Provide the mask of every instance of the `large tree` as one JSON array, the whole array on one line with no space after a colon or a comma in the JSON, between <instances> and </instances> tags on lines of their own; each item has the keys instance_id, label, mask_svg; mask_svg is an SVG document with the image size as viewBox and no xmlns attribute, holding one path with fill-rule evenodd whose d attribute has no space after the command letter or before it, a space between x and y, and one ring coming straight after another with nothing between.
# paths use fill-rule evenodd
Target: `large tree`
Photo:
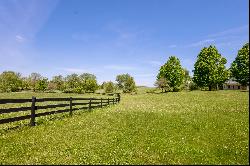
<instances>
[{"instance_id":1,"label":"large tree","mask_svg":"<svg viewBox=\"0 0 250 166\"><path fill-rule=\"evenodd\" d=\"M184 79L185 73L183 68L182 67L178 58L174 56L170 56L167 62L162 66L160 68L159 74L157 75L157 79L164 78L168 81L168 84L171 89L173 89L173 91L178 91L181 84L182 85L184 81Z\"/></svg>"},{"instance_id":2,"label":"large tree","mask_svg":"<svg viewBox=\"0 0 250 166\"><path fill-rule=\"evenodd\" d=\"M163 91L167 92L169 89L169 85L167 80L165 79L167 78L162 78L164 77L157 79L154 85L158 88L162 90L163 93Z\"/></svg>"},{"instance_id":3,"label":"large tree","mask_svg":"<svg viewBox=\"0 0 250 166\"><path fill-rule=\"evenodd\" d=\"M133 77L128 74L120 74L122 75L117 75L116 80L118 83L119 90L120 89L124 90L122 91L126 93L128 92L132 92L136 91L136 87L135 82Z\"/></svg>"},{"instance_id":4,"label":"large tree","mask_svg":"<svg viewBox=\"0 0 250 166\"><path fill-rule=\"evenodd\" d=\"M82 80L88 80L89 79L96 80L96 76L92 74L88 73L84 73L80 75L79 74L79 78Z\"/></svg>"},{"instance_id":5,"label":"large tree","mask_svg":"<svg viewBox=\"0 0 250 166\"><path fill-rule=\"evenodd\" d=\"M44 91L48 88L48 82L49 84L47 77L46 79L45 77L37 81L35 86L36 90L41 91L45 92Z\"/></svg>"},{"instance_id":6,"label":"large tree","mask_svg":"<svg viewBox=\"0 0 250 166\"><path fill-rule=\"evenodd\" d=\"M31 73L28 78L29 85L31 88L31 90L32 88L34 92L36 89L36 85L38 81L42 79L42 78L41 74L37 73Z\"/></svg>"},{"instance_id":7,"label":"large tree","mask_svg":"<svg viewBox=\"0 0 250 166\"><path fill-rule=\"evenodd\" d=\"M55 89L58 90L63 90L64 88L64 79L62 75L57 75L59 76L54 76L51 81L50 85L53 86L55 86Z\"/></svg>"},{"instance_id":8,"label":"large tree","mask_svg":"<svg viewBox=\"0 0 250 166\"><path fill-rule=\"evenodd\" d=\"M109 81L104 84L104 89L106 93L113 93L115 90L115 84L113 82Z\"/></svg>"},{"instance_id":9,"label":"large tree","mask_svg":"<svg viewBox=\"0 0 250 166\"><path fill-rule=\"evenodd\" d=\"M208 87L211 92L212 89L216 89L224 83L228 78L228 71L224 65L228 62L227 61L218 51L215 46L210 46L208 47L204 47L200 52L197 58L197 60L194 66L194 74L193 79L195 84L196 83L200 88Z\"/></svg>"},{"instance_id":10,"label":"large tree","mask_svg":"<svg viewBox=\"0 0 250 166\"><path fill-rule=\"evenodd\" d=\"M22 86L22 82L21 75L20 73L16 73L12 71L5 71L1 74L0 75L0 91L5 92L11 92L18 91Z\"/></svg>"},{"instance_id":11,"label":"large tree","mask_svg":"<svg viewBox=\"0 0 250 166\"><path fill-rule=\"evenodd\" d=\"M98 85L96 80L94 79L87 79L84 83L84 90L90 92L94 92L98 89Z\"/></svg>"},{"instance_id":12,"label":"large tree","mask_svg":"<svg viewBox=\"0 0 250 166\"><path fill-rule=\"evenodd\" d=\"M77 74L74 73L74 74L67 75L65 79L67 89L68 88L69 89L73 89L78 88L78 87L80 84L80 80Z\"/></svg>"},{"instance_id":13,"label":"large tree","mask_svg":"<svg viewBox=\"0 0 250 166\"><path fill-rule=\"evenodd\" d=\"M231 76L238 82L242 85L245 86L249 85L249 43L247 43L238 51L238 55L237 56L231 65L230 69L231 73Z\"/></svg>"},{"instance_id":14,"label":"large tree","mask_svg":"<svg viewBox=\"0 0 250 166\"><path fill-rule=\"evenodd\" d=\"M80 85L80 89L81 87L82 91L89 92L93 92L98 89L98 85L97 83L96 76L92 74L88 73L84 73L80 75L79 74Z\"/></svg>"}]
</instances>

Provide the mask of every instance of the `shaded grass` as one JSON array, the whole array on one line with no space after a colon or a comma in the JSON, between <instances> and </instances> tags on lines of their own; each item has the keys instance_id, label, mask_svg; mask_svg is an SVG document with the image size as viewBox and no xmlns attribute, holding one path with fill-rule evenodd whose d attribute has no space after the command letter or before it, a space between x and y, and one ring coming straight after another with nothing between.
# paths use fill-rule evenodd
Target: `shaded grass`
<instances>
[{"instance_id":1,"label":"shaded grass","mask_svg":"<svg viewBox=\"0 0 250 166\"><path fill-rule=\"evenodd\" d=\"M65 117L58 120L46 121L35 127L31 127L25 126L21 128L2 133L0 137L0 160L1 164L249 164L249 121L249 116L248 93L244 93L237 91L228 91L206 92L196 91L194 92L187 92L160 94L122 95L120 104L101 109L96 109L90 112L76 111L72 117Z\"/></svg>"}]
</instances>

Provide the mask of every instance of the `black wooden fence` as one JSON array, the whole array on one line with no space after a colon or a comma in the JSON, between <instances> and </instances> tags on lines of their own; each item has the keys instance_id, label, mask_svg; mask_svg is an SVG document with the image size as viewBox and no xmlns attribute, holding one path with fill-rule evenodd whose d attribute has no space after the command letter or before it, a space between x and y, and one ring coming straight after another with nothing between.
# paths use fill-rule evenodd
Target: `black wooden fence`
<instances>
[{"instance_id":1,"label":"black wooden fence","mask_svg":"<svg viewBox=\"0 0 250 166\"><path fill-rule=\"evenodd\" d=\"M0 119L0 124L8 123L27 119L30 119L30 124L31 126L35 126L35 118L38 117L54 114L58 113L69 112L69 116L70 114L72 117L72 112L76 110L83 109L101 108L108 105L118 103L120 100L120 95L117 96L119 97L109 98L71 98L73 97L65 98L39 98L33 97L30 99L0 99L0 105L2 104L15 103L26 103L31 102L31 106L29 107L9 108L4 109L0 109L0 114L6 114L14 112L27 111L31 111L30 115L26 115L22 116L3 119ZM66 104L59 104L40 106L36 106L36 103L41 102L46 102L48 101L66 101L70 103ZM36 110L40 109L44 109L62 107L66 107L69 106L69 109L58 110L54 111L38 113L36 113ZM84 107L78 108L73 108L73 106L77 106L78 105L84 105ZM74 101L88 101L83 103L75 102L74 104Z\"/></svg>"}]
</instances>

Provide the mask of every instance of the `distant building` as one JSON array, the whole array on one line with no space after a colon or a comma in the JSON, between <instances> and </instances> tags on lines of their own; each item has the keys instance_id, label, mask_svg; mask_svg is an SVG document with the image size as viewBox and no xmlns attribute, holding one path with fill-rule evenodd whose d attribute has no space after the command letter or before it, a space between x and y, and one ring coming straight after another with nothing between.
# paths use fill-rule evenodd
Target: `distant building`
<instances>
[{"instance_id":1,"label":"distant building","mask_svg":"<svg viewBox=\"0 0 250 166\"><path fill-rule=\"evenodd\" d=\"M237 82L232 80L230 80L226 81L223 85L223 89L226 90L244 90L244 88L241 84ZM249 90L249 86L248 85L246 90Z\"/></svg>"}]
</instances>

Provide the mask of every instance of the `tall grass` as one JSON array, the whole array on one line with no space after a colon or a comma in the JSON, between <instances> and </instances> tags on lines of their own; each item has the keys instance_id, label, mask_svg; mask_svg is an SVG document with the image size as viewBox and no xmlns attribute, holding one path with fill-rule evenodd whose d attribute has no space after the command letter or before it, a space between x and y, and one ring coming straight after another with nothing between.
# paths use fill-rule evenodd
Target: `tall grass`
<instances>
[{"instance_id":1,"label":"tall grass","mask_svg":"<svg viewBox=\"0 0 250 166\"><path fill-rule=\"evenodd\" d=\"M140 93L136 95L122 95L120 104L101 109L96 109L90 112L82 111L75 111L72 117L65 117L58 120L46 120L42 123L34 127L25 126L18 129L7 130L1 131L0 142L0 160L1 164L249 164L249 102L248 92L234 91L218 91L214 92L200 91L184 92L160 94L150 94ZM16 98L16 95L6 97L6 94L2 94L0 98L7 98L11 97ZM51 94L40 94L45 96Z\"/></svg>"}]
</instances>

